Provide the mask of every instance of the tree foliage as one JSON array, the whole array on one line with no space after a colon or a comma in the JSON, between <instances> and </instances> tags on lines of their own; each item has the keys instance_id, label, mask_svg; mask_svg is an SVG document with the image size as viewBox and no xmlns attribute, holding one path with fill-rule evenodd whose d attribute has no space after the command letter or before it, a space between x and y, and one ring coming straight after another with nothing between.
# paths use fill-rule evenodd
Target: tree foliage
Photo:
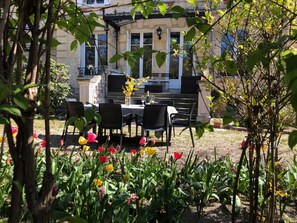
<instances>
[{"instance_id":1,"label":"tree foliage","mask_svg":"<svg viewBox=\"0 0 297 223\"><path fill-rule=\"evenodd\" d=\"M1 123L5 123L5 130L7 137L10 152L14 165L14 171L11 204L9 222L19 222L21 208L24 204L22 199L24 190L26 200L25 201L34 222L45 222L49 221L49 213L52 200L51 192L54 185L54 177L51 172L51 168L49 127L49 108L50 100L49 96L51 75L50 67L51 63L51 48L56 46L60 43L53 37L54 29L58 27L72 33L76 38L79 43L86 41L93 29L97 26L101 26L98 22L97 16L92 12L87 19L83 14L80 8L78 8L75 2L66 0L32 1L28 0L18 1L5 0L0 2L0 85L4 90L3 92L1 88L0 102L1 100L0 109L1 113L0 118ZM38 105L40 92L44 92L44 110L46 141L46 156L45 170L42 177L43 177L42 185L36 185L35 166L35 153L33 145L33 132L34 116ZM13 139L11 130L12 122L16 124L19 130L16 139Z\"/></svg>"}]
</instances>

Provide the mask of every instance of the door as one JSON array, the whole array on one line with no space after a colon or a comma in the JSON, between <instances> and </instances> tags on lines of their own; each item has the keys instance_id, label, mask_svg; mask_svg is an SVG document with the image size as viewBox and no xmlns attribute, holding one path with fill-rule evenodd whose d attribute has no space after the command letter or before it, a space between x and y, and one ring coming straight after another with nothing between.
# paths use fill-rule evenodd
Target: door
<instances>
[{"instance_id":1,"label":"door","mask_svg":"<svg viewBox=\"0 0 297 223\"><path fill-rule=\"evenodd\" d=\"M193 74L192 63L193 56L191 53L190 49L191 49L189 44L185 43L184 40L183 36L181 32L169 32L168 35L168 44L167 48L170 53L167 59L166 69L169 74L169 88L172 89L180 89L181 85L181 77L184 76L192 76Z\"/></svg>"},{"instance_id":2,"label":"door","mask_svg":"<svg viewBox=\"0 0 297 223\"><path fill-rule=\"evenodd\" d=\"M128 72L132 77L136 78L140 78L144 77L151 76L152 70L152 43L153 39L152 37L152 33L131 33L131 43L130 41L131 52L135 52L141 47L143 47L145 52L143 56L139 60L135 62L135 66L133 68L129 69L128 68Z\"/></svg>"}]
</instances>

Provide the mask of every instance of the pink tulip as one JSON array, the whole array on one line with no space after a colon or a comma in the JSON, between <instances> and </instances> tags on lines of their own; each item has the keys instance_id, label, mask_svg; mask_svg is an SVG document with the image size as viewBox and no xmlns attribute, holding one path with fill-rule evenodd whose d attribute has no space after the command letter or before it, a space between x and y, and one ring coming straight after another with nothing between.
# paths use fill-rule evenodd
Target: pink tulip
<instances>
[{"instance_id":1,"label":"pink tulip","mask_svg":"<svg viewBox=\"0 0 297 223\"><path fill-rule=\"evenodd\" d=\"M142 137L139 142L140 145L144 146L146 143L146 137Z\"/></svg>"},{"instance_id":2,"label":"pink tulip","mask_svg":"<svg viewBox=\"0 0 297 223\"><path fill-rule=\"evenodd\" d=\"M99 142L96 140L97 136L97 135L93 133L88 133L88 137L87 138L88 142Z\"/></svg>"},{"instance_id":3,"label":"pink tulip","mask_svg":"<svg viewBox=\"0 0 297 223\"><path fill-rule=\"evenodd\" d=\"M33 136L36 140L37 139L39 134L38 134L35 132L34 132Z\"/></svg>"},{"instance_id":4,"label":"pink tulip","mask_svg":"<svg viewBox=\"0 0 297 223\"><path fill-rule=\"evenodd\" d=\"M19 132L18 131L18 127L12 126L11 127L12 134Z\"/></svg>"}]
</instances>

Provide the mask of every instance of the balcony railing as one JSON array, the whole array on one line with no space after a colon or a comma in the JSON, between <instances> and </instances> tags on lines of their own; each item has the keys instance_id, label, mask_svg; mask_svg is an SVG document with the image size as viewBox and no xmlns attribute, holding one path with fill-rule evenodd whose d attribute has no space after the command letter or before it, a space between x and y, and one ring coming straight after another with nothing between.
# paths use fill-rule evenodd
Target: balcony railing
<instances>
[{"instance_id":1,"label":"balcony railing","mask_svg":"<svg viewBox=\"0 0 297 223\"><path fill-rule=\"evenodd\" d=\"M91 68L85 67L78 67L79 73L79 77L88 76L101 75L102 73L102 67L89 67Z\"/></svg>"}]
</instances>

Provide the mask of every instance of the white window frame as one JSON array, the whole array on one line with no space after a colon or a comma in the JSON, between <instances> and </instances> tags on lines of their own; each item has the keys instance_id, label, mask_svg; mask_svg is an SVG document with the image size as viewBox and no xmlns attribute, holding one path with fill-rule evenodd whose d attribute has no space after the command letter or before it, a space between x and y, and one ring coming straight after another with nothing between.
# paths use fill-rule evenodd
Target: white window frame
<instances>
[{"instance_id":1,"label":"white window frame","mask_svg":"<svg viewBox=\"0 0 297 223\"><path fill-rule=\"evenodd\" d=\"M85 59L85 52L86 44L85 42L81 45L80 50L80 67L85 67L86 69L87 65ZM106 35L106 33L96 33L95 35L94 33L95 39L95 67L96 67L100 66L99 62L98 53L98 35L102 35L102 34ZM108 49L107 52L108 54ZM108 36L107 37L108 39Z\"/></svg>"},{"instance_id":2,"label":"white window frame","mask_svg":"<svg viewBox=\"0 0 297 223\"><path fill-rule=\"evenodd\" d=\"M153 38L152 45L152 49L154 49L154 30L150 30L152 31L150 32L147 30L138 30L134 32L135 31L130 32L132 31L127 30L127 51L131 51L131 34L136 33L140 34L140 48L144 46L143 39L144 41L144 33L152 33L152 40ZM143 76L143 58L140 58L139 69L139 78L142 78ZM127 61L126 64L126 70L128 75L131 75L131 69ZM152 61L152 67L154 64L153 59Z\"/></svg>"}]
</instances>

